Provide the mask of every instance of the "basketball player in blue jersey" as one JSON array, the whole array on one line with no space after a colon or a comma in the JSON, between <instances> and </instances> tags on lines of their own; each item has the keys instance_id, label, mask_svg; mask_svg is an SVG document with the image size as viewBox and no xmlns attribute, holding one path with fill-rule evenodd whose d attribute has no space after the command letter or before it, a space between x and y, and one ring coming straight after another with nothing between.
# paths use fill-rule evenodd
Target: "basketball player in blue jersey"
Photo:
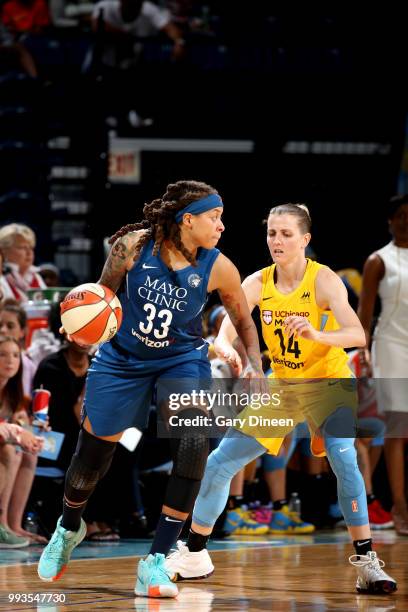
<instances>
[{"instance_id":1,"label":"basketball player in blue jersey","mask_svg":"<svg viewBox=\"0 0 408 612\"><path fill-rule=\"evenodd\" d=\"M86 532L85 524L81 517L86 504L98 481L109 468L116 444L125 429L135 426L141 429L145 426L153 391L160 385L180 380L182 392L199 391L211 377L206 345L201 336L201 314L209 292L216 289L247 351L251 365L249 376L262 377L262 369L257 332L251 317L236 267L215 248L225 227L222 222L223 202L215 189L201 182L179 181L168 186L165 195L144 206L142 222L125 226L111 238L112 247L99 282L117 292L123 308L123 323L117 335L109 342L100 347L88 371L84 404L84 417L76 450L66 475L62 517L58 521L56 530L41 557L38 568L39 578L48 581L56 581L65 570L73 548L81 542ZM186 428L178 431L178 439L171 438L173 466L154 540L148 557L139 563L135 593L141 595L155 597L175 597L179 589L171 582L164 558L177 540L186 519L190 513L199 490L208 454L208 437L197 428ZM204 414L200 408L190 406L185 410L189 417ZM196 534L191 533L187 545L194 551Z\"/></svg>"}]
</instances>

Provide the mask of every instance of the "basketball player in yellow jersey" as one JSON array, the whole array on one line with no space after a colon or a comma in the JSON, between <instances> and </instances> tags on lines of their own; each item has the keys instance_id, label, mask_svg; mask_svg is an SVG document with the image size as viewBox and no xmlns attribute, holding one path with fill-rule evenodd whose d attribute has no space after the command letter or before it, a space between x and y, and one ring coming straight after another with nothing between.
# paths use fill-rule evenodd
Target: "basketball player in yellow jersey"
<instances>
[{"instance_id":1,"label":"basketball player in yellow jersey","mask_svg":"<svg viewBox=\"0 0 408 612\"><path fill-rule=\"evenodd\" d=\"M271 383L284 391L281 404L275 409L268 405L266 413L281 417L290 414L293 422L277 431L266 432L265 427L230 430L210 456L193 513L192 531L195 535L194 551L182 547L168 559L169 569L191 578L208 574L209 556L205 546L217 518L225 506L232 477L248 463L265 452L278 453L284 437L300 422L306 419L313 434L318 428L324 447L311 449L317 454L326 454L338 481L338 498L356 553L350 557L350 562L357 567L357 591L364 593L389 593L397 590L396 582L382 570L383 565L372 548L364 482L358 467L353 436L354 426L353 406L355 395L348 380L351 374L346 364L347 358L344 348L365 345L364 331L355 313L349 304L346 289L339 277L331 269L305 258L305 249L310 240L311 219L305 205L284 204L271 209L268 219L267 242L274 264L251 275L242 283L251 312L257 305L260 309L263 336L269 350L275 379ZM228 316L224 320L215 343L216 351L240 373L242 369L241 359L233 346L237 334ZM248 407L239 417L251 411ZM345 427L347 434L338 433Z\"/></svg>"},{"instance_id":2,"label":"basketball player in yellow jersey","mask_svg":"<svg viewBox=\"0 0 408 612\"><path fill-rule=\"evenodd\" d=\"M350 371L347 365L347 355L341 347L321 342L328 336L322 336L320 332L338 331L340 327L328 305L331 289L340 294L336 298L338 304L344 302L342 283L332 271L317 262L306 259L299 273L304 269L303 278L295 281L299 285L287 294L277 279L278 269L276 263L255 274L251 284L258 295L257 304L261 312L262 332L264 340L268 347L275 378L317 378L350 377ZM354 334L354 342L358 342L358 328L353 314L347 306L343 320L349 334ZM343 326L342 335L347 333ZM318 302L316 294L321 298Z\"/></svg>"}]
</instances>

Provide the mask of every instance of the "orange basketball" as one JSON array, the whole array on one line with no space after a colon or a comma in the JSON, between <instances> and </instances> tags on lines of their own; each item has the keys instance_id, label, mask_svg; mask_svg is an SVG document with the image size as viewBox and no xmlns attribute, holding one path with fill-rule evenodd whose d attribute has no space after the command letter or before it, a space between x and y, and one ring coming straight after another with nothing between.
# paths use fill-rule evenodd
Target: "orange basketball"
<instances>
[{"instance_id":1,"label":"orange basketball","mask_svg":"<svg viewBox=\"0 0 408 612\"><path fill-rule=\"evenodd\" d=\"M108 341L117 333L122 321L122 308L119 300L110 288L94 283L85 283L74 288L68 293L60 305L61 321L65 330L74 340L81 344L90 345Z\"/></svg>"}]
</instances>

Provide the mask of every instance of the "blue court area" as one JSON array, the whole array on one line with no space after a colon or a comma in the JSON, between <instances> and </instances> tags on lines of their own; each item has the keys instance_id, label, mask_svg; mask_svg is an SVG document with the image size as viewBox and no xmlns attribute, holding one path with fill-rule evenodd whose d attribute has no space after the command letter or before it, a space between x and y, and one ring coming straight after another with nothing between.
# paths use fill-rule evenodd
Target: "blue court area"
<instances>
[{"instance_id":1,"label":"blue court area","mask_svg":"<svg viewBox=\"0 0 408 612\"><path fill-rule=\"evenodd\" d=\"M209 542L209 550L216 551L232 551L245 548L268 548L298 546L311 546L325 544L340 544L349 542L349 537L346 531L332 531L320 532L310 535L284 536L269 536L253 537L247 536L233 537L220 540L213 540ZM73 551L72 559L80 559L89 560L97 558L102 559L144 556L148 554L151 544L151 540L123 540L113 543L92 543L84 542ZM37 563L44 547L37 545L33 545L26 548L14 550L6 549L0 549L0 566ZM395 531L391 530L373 535L376 542L394 543L396 539Z\"/></svg>"}]
</instances>

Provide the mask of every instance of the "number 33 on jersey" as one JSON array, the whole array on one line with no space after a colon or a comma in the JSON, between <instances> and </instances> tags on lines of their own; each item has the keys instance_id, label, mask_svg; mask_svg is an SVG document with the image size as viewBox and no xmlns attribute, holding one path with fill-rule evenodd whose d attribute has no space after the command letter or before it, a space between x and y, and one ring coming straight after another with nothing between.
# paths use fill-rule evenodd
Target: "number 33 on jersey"
<instances>
[{"instance_id":1,"label":"number 33 on jersey","mask_svg":"<svg viewBox=\"0 0 408 612\"><path fill-rule=\"evenodd\" d=\"M197 267L187 266L181 270L171 271L167 268L159 254L152 256L153 242L149 241L142 250L139 259L128 273L123 288L118 295L123 309L123 323L114 341L133 355L145 359L155 359L183 354L206 346L202 338L201 316L207 299L207 286L212 267L219 253L218 249L200 249L197 256Z\"/></svg>"}]
</instances>

